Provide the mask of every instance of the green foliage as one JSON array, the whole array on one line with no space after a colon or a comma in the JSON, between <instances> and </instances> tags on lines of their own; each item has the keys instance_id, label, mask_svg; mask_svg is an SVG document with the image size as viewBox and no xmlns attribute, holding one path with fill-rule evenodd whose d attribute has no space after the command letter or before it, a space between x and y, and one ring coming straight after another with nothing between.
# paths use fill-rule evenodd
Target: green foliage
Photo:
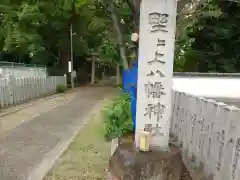
<instances>
[{"instance_id":1,"label":"green foliage","mask_svg":"<svg viewBox=\"0 0 240 180\"><path fill-rule=\"evenodd\" d=\"M111 63L115 60L118 53L113 42L117 41L110 38L114 37L113 32L111 18L106 15L103 8L102 9L97 0L77 0L73 1L65 0L54 0L50 1L46 0L39 1L33 0L20 0L14 1L4 0L0 2L0 47L1 51L11 55L16 58L12 61L19 61L29 63L34 63L46 65L52 68L59 68L67 70L67 63L70 57L70 36L69 32L70 24L73 25L73 52L76 60L76 56L85 57L92 53L99 52L103 62L106 56L107 61ZM106 46L115 48L113 52L106 51Z\"/></svg>"},{"instance_id":2,"label":"green foliage","mask_svg":"<svg viewBox=\"0 0 240 180\"><path fill-rule=\"evenodd\" d=\"M120 137L125 134L130 132L133 131L133 125L131 117L130 99L130 95L128 94L123 94L112 102L110 105L103 110L103 114L105 125L105 137L110 140L116 138L116 137Z\"/></svg>"},{"instance_id":3,"label":"green foliage","mask_svg":"<svg viewBox=\"0 0 240 180\"><path fill-rule=\"evenodd\" d=\"M126 51L125 56L127 60L136 59L133 52L133 45L130 39L130 35L135 31L136 19L132 5L139 0L77 0L73 1L65 0L43 0L39 1L35 0L0 0L0 49L3 54L9 54L17 62L22 62L46 65L51 68L52 74L61 74L67 71L67 63L70 58L70 36L69 32L70 24L73 24L73 49L75 66L83 63L77 62L79 57L83 59L93 53L98 53L101 64L113 67L120 63L123 55L119 53L121 47L125 47ZM178 13L177 20L177 39L175 49L174 71L180 71L221 72L239 72L240 70L240 2L212 0L206 1L185 1L181 0L177 6L184 8ZM123 38L122 46L114 27L110 8L113 3L115 12ZM55 69L61 69L58 73ZM195 4L194 8L190 5ZM187 2L189 6L185 6Z\"/></svg>"},{"instance_id":4,"label":"green foliage","mask_svg":"<svg viewBox=\"0 0 240 180\"><path fill-rule=\"evenodd\" d=\"M175 70L186 71L209 72L235 73L240 71L240 53L239 51L240 45L239 41L240 37L240 3L236 2L212 0L207 2L198 10L202 12L191 23L185 22L189 24L184 27L184 33L178 42L176 46L175 66Z\"/></svg>"},{"instance_id":5,"label":"green foliage","mask_svg":"<svg viewBox=\"0 0 240 180\"><path fill-rule=\"evenodd\" d=\"M56 86L56 92L58 93L62 93L66 92L67 88L65 85L59 84Z\"/></svg>"}]
</instances>

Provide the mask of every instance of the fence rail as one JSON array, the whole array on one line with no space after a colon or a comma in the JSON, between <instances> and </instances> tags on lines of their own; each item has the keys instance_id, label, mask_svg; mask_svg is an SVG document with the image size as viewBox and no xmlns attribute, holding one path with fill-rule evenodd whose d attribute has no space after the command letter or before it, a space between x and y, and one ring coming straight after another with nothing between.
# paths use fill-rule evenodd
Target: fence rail
<instances>
[{"instance_id":1,"label":"fence rail","mask_svg":"<svg viewBox=\"0 0 240 180\"><path fill-rule=\"evenodd\" d=\"M207 177L213 177L214 180L240 180L240 111L238 108L231 106L227 106L226 104L203 98L197 97L185 93L173 91L173 95L172 114L170 131L171 135L175 138L179 146L181 146L183 151L193 163L195 167L201 169Z\"/></svg>"},{"instance_id":2,"label":"fence rail","mask_svg":"<svg viewBox=\"0 0 240 180\"><path fill-rule=\"evenodd\" d=\"M0 67L0 76L5 77L10 74L11 75L15 76L16 77L25 77L42 76L47 76L47 72L46 68L34 67Z\"/></svg>"},{"instance_id":3,"label":"fence rail","mask_svg":"<svg viewBox=\"0 0 240 180\"><path fill-rule=\"evenodd\" d=\"M0 77L5 77L10 74L16 77L25 77L42 76L47 76L47 69L46 67L34 64L30 64L18 63L10 62L0 61Z\"/></svg>"},{"instance_id":4,"label":"fence rail","mask_svg":"<svg viewBox=\"0 0 240 180\"><path fill-rule=\"evenodd\" d=\"M46 76L24 77L20 77L8 76L8 78L0 78L0 108L4 108L9 106L12 105L20 104L31 100L34 99L56 92L56 85L59 84L66 85L66 78L63 76L52 76L46 77Z\"/></svg>"}]
</instances>

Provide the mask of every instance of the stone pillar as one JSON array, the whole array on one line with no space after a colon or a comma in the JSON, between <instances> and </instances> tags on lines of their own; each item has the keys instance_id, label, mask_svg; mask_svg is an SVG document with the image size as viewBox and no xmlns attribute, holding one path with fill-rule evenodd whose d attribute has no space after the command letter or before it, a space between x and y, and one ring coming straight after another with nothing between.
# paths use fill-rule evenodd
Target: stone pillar
<instances>
[{"instance_id":1,"label":"stone pillar","mask_svg":"<svg viewBox=\"0 0 240 180\"><path fill-rule=\"evenodd\" d=\"M142 0L141 6L139 43L138 76L137 109L136 136L136 146L139 147L139 134L145 127L150 128L153 136L151 140L151 148L161 148L163 149L168 148L169 132L171 113L172 78L173 70L174 49L176 21L177 0Z\"/></svg>"}]
</instances>

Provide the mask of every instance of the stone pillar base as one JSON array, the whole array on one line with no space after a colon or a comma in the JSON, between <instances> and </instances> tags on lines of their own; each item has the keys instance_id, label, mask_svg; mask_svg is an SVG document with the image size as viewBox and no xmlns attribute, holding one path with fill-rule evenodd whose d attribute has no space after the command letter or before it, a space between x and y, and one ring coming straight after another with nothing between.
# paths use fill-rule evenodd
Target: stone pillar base
<instances>
[{"instance_id":1,"label":"stone pillar base","mask_svg":"<svg viewBox=\"0 0 240 180\"><path fill-rule=\"evenodd\" d=\"M176 148L177 147L170 146L169 151L155 151L153 150L149 152L139 152L135 147L134 142L131 137L126 137L119 140L119 143L117 148L110 160L109 164L108 175L109 175L108 180L181 180L181 177L184 176L184 180L193 180L189 177L186 177L188 173L187 173L181 158L180 149Z\"/></svg>"}]
</instances>

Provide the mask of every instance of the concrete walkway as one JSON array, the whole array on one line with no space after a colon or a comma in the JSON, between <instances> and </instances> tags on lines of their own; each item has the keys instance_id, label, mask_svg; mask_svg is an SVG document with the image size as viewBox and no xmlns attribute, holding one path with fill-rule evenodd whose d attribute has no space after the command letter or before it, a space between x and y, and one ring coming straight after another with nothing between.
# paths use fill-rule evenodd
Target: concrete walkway
<instances>
[{"instance_id":1,"label":"concrete walkway","mask_svg":"<svg viewBox=\"0 0 240 180\"><path fill-rule=\"evenodd\" d=\"M33 117L32 121L27 121L12 129L0 135L0 180L26 180L28 179L35 180L41 179L44 175L51 167L54 162L67 146L79 129L89 118L91 110L95 108L100 108L97 106L105 96L113 92L113 88L94 88L86 88L77 90L77 95L69 102L55 108L37 117Z\"/></svg>"}]
</instances>

